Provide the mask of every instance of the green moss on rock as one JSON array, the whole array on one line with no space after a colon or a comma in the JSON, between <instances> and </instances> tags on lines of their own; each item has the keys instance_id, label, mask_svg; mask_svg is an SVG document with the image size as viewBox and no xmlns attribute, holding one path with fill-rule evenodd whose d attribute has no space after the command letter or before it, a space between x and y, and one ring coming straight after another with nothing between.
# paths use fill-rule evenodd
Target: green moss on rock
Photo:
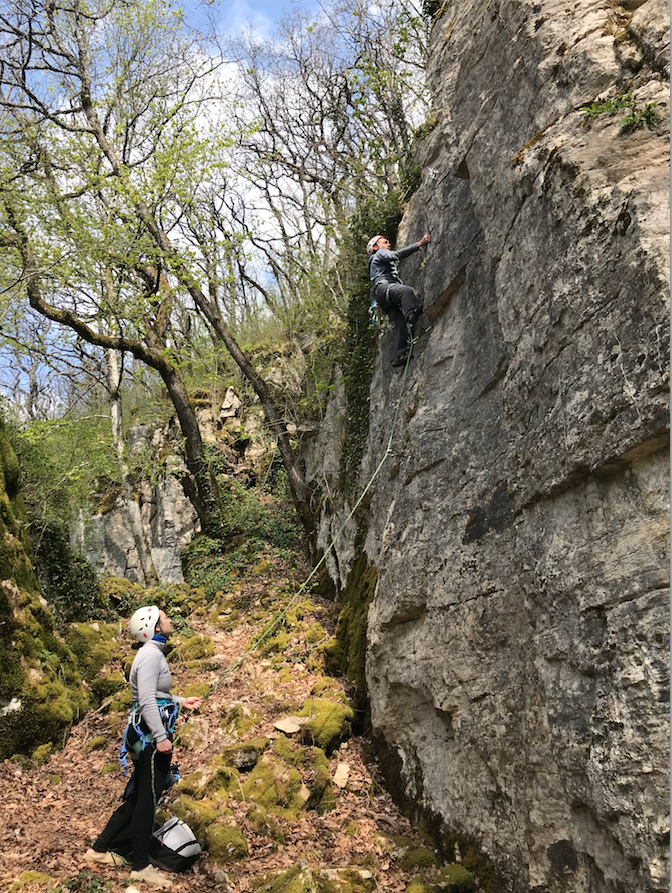
<instances>
[{"instance_id":1,"label":"green moss on rock","mask_svg":"<svg viewBox=\"0 0 672 893\"><path fill-rule=\"evenodd\" d=\"M54 619L45 600L40 596L32 565L32 546L29 538L25 508L19 492L19 466L0 418L0 702L4 707L0 719L0 761L18 753L27 755L43 744L51 742L61 745L71 725L81 716L88 706L88 696L82 687L77 663L73 654L55 630Z\"/></svg>"},{"instance_id":2,"label":"green moss on rock","mask_svg":"<svg viewBox=\"0 0 672 893\"><path fill-rule=\"evenodd\" d=\"M242 794L246 801L250 801L290 820L295 820L304 808L307 798L301 795L303 787L302 777L298 770L289 766L272 754L265 754L256 765L243 785Z\"/></svg>"},{"instance_id":3,"label":"green moss on rock","mask_svg":"<svg viewBox=\"0 0 672 893\"><path fill-rule=\"evenodd\" d=\"M85 747L85 752L88 753L105 748L107 745L107 738L104 736L96 736L87 743Z\"/></svg>"},{"instance_id":4,"label":"green moss on rock","mask_svg":"<svg viewBox=\"0 0 672 893\"><path fill-rule=\"evenodd\" d=\"M315 809L319 815L323 815L335 808L336 804L335 794L329 769L329 763L325 753L319 747L310 748L308 766L312 768L308 785L310 796L307 805L307 809Z\"/></svg>"},{"instance_id":5,"label":"green moss on rock","mask_svg":"<svg viewBox=\"0 0 672 893\"><path fill-rule=\"evenodd\" d=\"M99 703L126 688L127 682L124 676L118 669L108 674L94 679L90 683L91 689Z\"/></svg>"},{"instance_id":6,"label":"green moss on rock","mask_svg":"<svg viewBox=\"0 0 672 893\"><path fill-rule=\"evenodd\" d=\"M224 765L230 766L240 771L248 771L254 768L263 753L268 749L270 742L268 738L255 738L225 747L221 753L221 759Z\"/></svg>"},{"instance_id":7,"label":"green moss on rock","mask_svg":"<svg viewBox=\"0 0 672 893\"><path fill-rule=\"evenodd\" d=\"M314 745L329 753L342 741L351 735L351 723L355 715L351 708L327 699L309 699L304 702L302 709L297 716L309 718L302 730L302 742Z\"/></svg>"},{"instance_id":8,"label":"green moss on rock","mask_svg":"<svg viewBox=\"0 0 672 893\"><path fill-rule=\"evenodd\" d=\"M7 893L19 893L30 885L40 884L44 890L52 885L51 878L46 874L32 870L28 870L21 873L18 878L9 885Z\"/></svg>"},{"instance_id":9,"label":"green moss on rock","mask_svg":"<svg viewBox=\"0 0 672 893\"><path fill-rule=\"evenodd\" d=\"M263 640L257 652L262 656L277 653L281 654L286 651L289 643L289 634L283 631L279 631L276 635Z\"/></svg>"},{"instance_id":10,"label":"green moss on rock","mask_svg":"<svg viewBox=\"0 0 672 893\"><path fill-rule=\"evenodd\" d=\"M245 859L249 853L246 842L241 831L237 826L219 822L208 826L206 833L206 846L211 860L216 863L229 863Z\"/></svg>"},{"instance_id":11,"label":"green moss on rock","mask_svg":"<svg viewBox=\"0 0 672 893\"><path fill-rule=\"evenodd\" d=\"M50 742L36 748L31 755L33 761L36 765L41 766L47 763L53 750L53 744Z\"/></svg>"},{"instance_id":12,"label":"green moss on rock","mask_svg":"<svg viewBox=\"0 0 672 893\"><path fill-rule=\"evenodd\" d=\"M240 772L235 768L227 764L222 757L217 756L211 760L210 765L203 784L203 790L206 795L217 795L222 799L226 799L230 793L238 793L240 790Z\"/></svg>"},{"instance_id":13,"label":"green moss on rock","mask_svg":"<svg viewBox=\"0 0 672 893\"><path fill-rule=\"evenodd\" d=\"M378 574L376 566L369 563L363 548L364 531L358 531L355 546L358 557L353 565L345 588L340 598L341 609L337 623L335 641L325 646L326 670L333 675L345 675L354 685L355 691L351 701L356 710L365 712L367 704L365 669L366 641L368 609L376 589Z\"/></svg>"},{"instance_id":14,"label":"green moss on rock","mask_svg":"<svg viewBox=\"0 0 672 893\"><path fill-rule=\"evenodd\" d=\"M88 681L92 681L105 664L109 663L112 653L118 646L115 635L117 631L117 624L107 624L95 622L87 623L71 623L66 633L66 641L76 657L84 678Z\"/></svg>"},{"instance_id":15,"label":"green moss on rock","mask_svg":"<svg viewBox=\"0 0 672 893\"><path fill-rule=\"evenodd\" d=\"M299 746L293 747L289 740L284 736L275 740L273 747L273 752L283 759L287 763L297 766L301 766L305 765L307 759L306 748Z\"/></svg>"},{"instance_id":16,"label":"green moss on rock","mask_svg":"<svg viewBox=\"0 0 672 893\"><path fill-rule=\"evenodd\" d=\"M214 647L209 636L193 636L171 652L168 656L168 661L172 663L179 661L185 662L203 659L214 655Z\"/></svg>"},{"instance_id":17,"label":"green moss on rock","mask_svg":"<svg viewBox=\"0 0 672 893\"><path fill-rule=\"evenodd\" d=\"M207 828L217 819L220 813L217 802L210 800L196 800L184 794L176 800L172 807L174 814L188 825L201 844L205 845Z\"/></svg>"},{"instance_id":18,"label":"green moss on rock","mask_svg":"<svg viewBox=\"0 0 672 893\"><path fill-rule=\"evenodd\" d=\"M261 721L262 717L261 713L245 704L239 703L234 703L227 709L222 718L221 727L223 733L229 738L237 739L245 735Z\"/></svg>"},{"instance_id":19,"label":"green moss on rock","mask_svg":"<svg viewBox=\"0 0 672 893\"><path fill-rule=\"evenodd\" d=\"M255 805L248 812L246 816L255 834L267 837L278 843L284 843L285 839L284 834L277 824L262 807Z\"/></svg>"},{"instance_id":20,"label":"green moss on rock","mask_svg":"<svg viewBox=\"0 0 672 893\"><path fill-rule=\"evenodd\" d=\"M472 893L475 889L475 878L462 864L449 864L439 869L430 876L427 882L429 886L431 893Z\"/></svg>"},{"instance_id":21,"label":"green moss on rock","mask_svg":"<svg viewBox=\"0 0 672 893\"><path fill-rule=\"evenodd\" d=\"M426 847L420 846L410 838L402 836L396 836L391 839L390 846L390 856L406 871L434 866L438 863L435 853Z\"/></svg>"},{"instance_id":22,"label":"green moss on rock","mask_svg":"<svg viewBox=\"0 0 672 893\"><path fill-rule=\"evenodd\" d=\"M190 774L181 778L177 785L178 792L192 797L198 799L202 799L205 781L203 772L198 770Z\"/></svg>"}]
</instances>

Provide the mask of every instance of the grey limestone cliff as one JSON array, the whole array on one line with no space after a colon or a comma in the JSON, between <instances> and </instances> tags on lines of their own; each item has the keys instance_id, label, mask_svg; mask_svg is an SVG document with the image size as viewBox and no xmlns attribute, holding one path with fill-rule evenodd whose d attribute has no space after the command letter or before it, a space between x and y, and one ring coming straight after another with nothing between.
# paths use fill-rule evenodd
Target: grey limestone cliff
<instances>
[{"instance_id":1,"label":"grey limestone cliff","mask_svg":"<svg viewBox=\"0 0 672 893\"><path fill-rule=\"evenodd\" d=\"M368 501L342 535L329 564L333 578L342 587L352 562L356 531L366 532L364 548L379 575L368 617L367 678L373 727L394 757L405 799L440 820L444 840L479 851L499 878L497 889L514 893L640 893L669 890L668 455L668 174L669 31L667 5L657 0L638 2L531 0L446 0L433 27L429 75L438 122L421 149L422 183L404 216L399 241L404 244L430 228L433 237L424 260L415 254L401 272L421 292L432 330L416 343L407 374L391 370L391 334L382 336L372 385L368 450L361 467L360 488L369 479L386 449L394 406L401 407L392 449ZM325 546L351 505L330 493L331 512L322 514L320 541ZM310 447L309 473L316 482L331 479L319 440ZM624 133L621 119L648 111L651 125ZM629 94L634 105L610 115L606 101ZM606 111L589 118L581 108L594 103Z\"/></svg>"}]
</instances>

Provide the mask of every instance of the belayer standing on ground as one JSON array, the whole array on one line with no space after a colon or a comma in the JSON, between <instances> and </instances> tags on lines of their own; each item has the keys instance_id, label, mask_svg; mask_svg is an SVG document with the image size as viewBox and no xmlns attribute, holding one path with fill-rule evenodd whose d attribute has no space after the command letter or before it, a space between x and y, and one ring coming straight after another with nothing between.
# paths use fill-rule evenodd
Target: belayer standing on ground
<instances>
[{"instance_id":1,"label":"belayer standing on ground","mask_svg":"<svg viewBox=\"0 0 672 893\"><path fill-rule=\"evenodd\" d=\"M391 250L391 243L385 236L377 235L368 241L367 248L369 273L372 284L371 296L385 313L389 315L394 324L396 337L395 356L392 362L393 367L405 365L408 355L408 325L412 326L422 313L422 306L413 288L402 283L398 273L398 263L431 241L430 233L425 233L417 243L413 243L398 251Z\"/></svg>"},{"instance_id":2,"label":"belayer standing on ground","mask_svg":"<svg viewBox=\"0 0 672 893\"><path fill-rule=\"evenodd\" d=\"M85 855L86 861L120 866L130 859L132 869L130 877L156 887L169 888L173 883L150 864L149 850L153 832L156 805L166 785L172 757L172 735L179 707L189 710L197 709L203 701L200 697L183 698L170 693L172 682L169 666L163 653L169 636L173 633L172 621L156 605L139 609L132 615L129 626L132 637L142 645L133 662L130 673L130 683L133 706L131 717L123 742L134 763L134 773L124 802L112 815L103 831Z\"/></svg>"}]
</instances>

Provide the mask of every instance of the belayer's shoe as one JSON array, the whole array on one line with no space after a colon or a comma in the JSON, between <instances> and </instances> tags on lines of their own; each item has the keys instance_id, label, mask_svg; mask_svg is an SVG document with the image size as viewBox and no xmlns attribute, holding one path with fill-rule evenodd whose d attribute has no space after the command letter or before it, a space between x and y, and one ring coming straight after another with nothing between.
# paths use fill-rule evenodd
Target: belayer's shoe
<instances>
[{"instance_id":1,"label":"belayer's shoe","mask_svg":"<svg viewBox=\"0 0 672 893\"><path fill-rule=\"evenodd\" d=\"M164 874L156 869L153 865L149 865L141 870L130 872L130 879L134 881L138 881L157 888L158 889L169 889L173 886L173 882Z\"/></svg>"},{"instance_id":2,"label":"belayer's shoe","mask_svg":"<svg viewBox=\"0 0 672 893\"><path fill-rule=\"evenodd\" d=\"M391 365L396 368L396 367L400 367L405 365L408 359L408 351L407 351L400 355L399 355L393 359Z\"/></svg>"},{"instance_id":3,"label":"belayer's shoe","mask_svg":"<svg viewBox=\"0 0 672 893\"><path fill-rule=\"evenodd\" d=\"M89 848L84 855L84 860L92 864L98 864L118 866L122 866L128 864L124 858L118 854L110 851L102 852L98 852L91 848Z\"/></svg>"}]
</instances>

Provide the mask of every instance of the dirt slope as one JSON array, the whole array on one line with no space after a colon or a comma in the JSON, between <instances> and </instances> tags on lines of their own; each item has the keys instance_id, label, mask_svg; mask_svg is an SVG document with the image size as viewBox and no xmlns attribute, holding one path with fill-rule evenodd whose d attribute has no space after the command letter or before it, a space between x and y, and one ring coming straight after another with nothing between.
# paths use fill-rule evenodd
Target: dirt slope
<instances>
[{"instance_id":1,"label":"dirt slope","mask_svg":"<svg viewBox=\"0 0 672 893\"><path fill-rule=\"evenodd\" d=\"M128 888L128 870L102 867L93 870L83 861L83 854L120 800L125 784L123 773L115 765L125 714L91 713L74 729L65 747L42 766L26 768L8 761L0 765L3 795L0 799L0 890L33 893L50 889L117 893ZM396 835L413 835L408 821L399 813L383 787L367 738L349 737L329 757L329 775L348 773L345 788L334 784L335 807L323 815L310 808L294 819L273 815L285 841L279 842L253 828L249 818L251 802L220 793L219 808L228 810L242 832L249 855L236 863L214 865L205 853L189 873L172 876L175 891L221 890L238 893L255 889L264 873L288 870L304 859L311 868L352 867L371 873L379 890L403 891L418 869L402 869L390 839ZM273 726L281 717L297 712L317 685L323 697L339 702L347 695L347 680L325 678L319 648L329 636L335 607L313 596L306 605L305 596L299 619L282 627L284 635L267 654L255 653L211 692L198 716L189 722L174 757L183 779L201 769L233 739L220 727L233 702L258 720L245 738L268 738L271 746L285 735ZM268 621L286 604L269 576L242 583L234 601L221 615L193 614L188 621L192 631L211 638L214 654L206 660L171 663L176 692L181 693L197 684L212 686L242 654ZM160 804L168 814L181 791L171 787ZM86 751L95 738L103 738L100 749ZM320 623L324 628L321 640L315 641ZM49 876L32 880L29 871ZM293 573L295 588L303 568ZM291 748L300 746L289 736Z\"/></svg>"}]
</instances>

